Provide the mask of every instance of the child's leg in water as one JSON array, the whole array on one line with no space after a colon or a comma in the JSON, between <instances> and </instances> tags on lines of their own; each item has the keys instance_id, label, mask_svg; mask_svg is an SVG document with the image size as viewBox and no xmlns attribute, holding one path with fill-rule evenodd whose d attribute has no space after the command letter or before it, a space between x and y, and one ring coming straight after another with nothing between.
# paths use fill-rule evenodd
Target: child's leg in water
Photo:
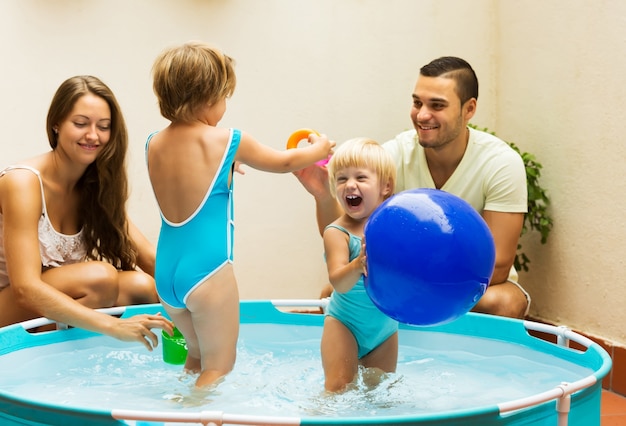
<instances>
[{"instance_id":1,"label":"child's leg in water","mask_svg":"<svg viewBox=\"0 0 626 426\"><path fill-rule=\"evenodd\" d=\"M398 352L398 333L396 332L373 350L361 359L361 365L366 368L362 375L364 384L369 387L376 387L383 379L387 377L387 373L392 373L396 371Z\"/></svg>"},{"instance_id":2,"label":"child's leg in water","mask_svg":"<svg viewBox=\"0 0 626 426\"><path fill-rule=\"evenodd\" d=\"M353 335L347 327L334 317L327 316L324 320L324 324L321 343L321 350L322 362L325 378L325 390L331 392L342 392L348 390L355 378L358 370L358 349L356 341Z\"/></svg>"},{"instance_id":3,"label":"child's leg in water","mask_svg":"<svg viewBox=\"0 0 626 426\"><path fill-rule=\"evenodd\" d=\"M231 264L227 264L192 292L187 299L187 308L191 314L191 319L197 340L197 347L192 348L188 346L190 357L200 359L200 374L196 382L196 388L205 388L215 383L233 369L236 357L236 349L239 330L239 295L233 269ZM189 367L193 367L190 362Z\"/></svg>"},{"instance_id":4,"label":"child's leg in water","mask_svg":"<svg viewBox=\"0 0 626 426\"><path fill-rule=\"evenodd\" d=\"M192 374L199 373L201 369L201 365L198 344L198 340L193 325L191 313L189 310L172 308L164 305L166 311L174 323L174 324L185 338L185 342L188 351L184 367L184 371Z\"/></svg>"}]
</instances>

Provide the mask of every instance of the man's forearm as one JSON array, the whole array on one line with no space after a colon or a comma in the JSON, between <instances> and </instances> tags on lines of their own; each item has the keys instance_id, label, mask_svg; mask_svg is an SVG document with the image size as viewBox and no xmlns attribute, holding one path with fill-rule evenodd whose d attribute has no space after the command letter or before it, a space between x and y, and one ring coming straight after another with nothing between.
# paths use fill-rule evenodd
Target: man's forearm
<instances>
[{"instance_id":1,"label":"man's forearm","mask_svg":"<svg viewBox=\"0 0 626 426\"><path fill-rule=\"evenodd\" d=\"M323 199L316 198L316 215L318 227L321 236L327 226L338 218L339 218L342 212L340 206L334 197L330 196Z\"/></svg>"}]
</instances>

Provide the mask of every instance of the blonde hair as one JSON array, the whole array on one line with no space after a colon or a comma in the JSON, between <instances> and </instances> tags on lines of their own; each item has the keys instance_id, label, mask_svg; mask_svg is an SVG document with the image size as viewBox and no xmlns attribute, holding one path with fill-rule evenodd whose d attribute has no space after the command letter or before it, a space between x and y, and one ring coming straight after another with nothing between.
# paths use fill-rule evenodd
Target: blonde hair
<instances>
[{"instance_id":1,"label":"blonde hair","mask_svg":"<svg viewBox=\"0 0 626 426\"><path fill-rule=\"evenodd\" d=\"M162 116L172 121L192 121L200 108L208 105L212 105L224 98L230 97L234 92L236 84L236 78L234 70L234 60L216 48L206 43L198 41L190 41L181 45L165 49L156 59L152 67L153 83L153 89L158 101Z\"/></svg>"},{"instance_id":2,"label":"blonde hair","mask_svg":"<svg viewBox=\"0 0 626 426\"><path fill-rule=\"evenodd\" d=\"M350 167L365 167L371 169L376 173L381 184L390 183L391 191L388 196L392 195L395 186L396 176L396 167L392 157L378 142L368 138L361 137L348 140L339 146L331 158L328 164L330 187L331 192L336 198L336 175L341 170Z\"/></svg>"}]
</instances>

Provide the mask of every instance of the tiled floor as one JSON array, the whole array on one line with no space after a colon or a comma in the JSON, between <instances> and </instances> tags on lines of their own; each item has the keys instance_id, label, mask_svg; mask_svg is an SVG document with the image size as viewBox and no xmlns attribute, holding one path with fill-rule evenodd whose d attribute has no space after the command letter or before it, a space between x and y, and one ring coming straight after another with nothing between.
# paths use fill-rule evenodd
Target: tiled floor
<instances>
[{"instance_id":1,"label":"tiled floor","mask_svg":"<svg viewBox=\"0 0 626 426\"><path fill-rule=\"evenodd\" d=\"M601 401L601 426L622 426L626 425L626 397L622 396L618 394L603 390Z\"/></svg>"}]
</instances>

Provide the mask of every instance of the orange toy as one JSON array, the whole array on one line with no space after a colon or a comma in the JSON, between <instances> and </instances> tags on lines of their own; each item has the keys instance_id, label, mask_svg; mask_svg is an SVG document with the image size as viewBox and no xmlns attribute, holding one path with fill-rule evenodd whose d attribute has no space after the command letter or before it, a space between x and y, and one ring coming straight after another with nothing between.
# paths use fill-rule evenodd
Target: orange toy
<instances>
[{"instance_id":1,"label":"orange toy","mask_svg":"<svg viewBox=\"0 0 626 426\"><path fill-rule=\"evenodd\" d=\"M308 135L312 133L319 136L318 132L312 129L302 128L292 133L287 142L287 149L297 148L299 142L303 140L308 139Z\"/></svg>"},{"instance_id":2,"label":"orange toy","mask_svg":"<svg viewBox=\"0 0 626 426\"><path fill-rule=\"evenodd\" d=\"M312 129L306 128L301 128L292 133L289 138L287 142L287 149L297 148L300 141L304 140L308 140L309 135L312 133L319 136L318 132ZM316 165L320 166L324 166L329 162L330 156L328 158L317 162Z\"/></svg>"}]
</instances>

